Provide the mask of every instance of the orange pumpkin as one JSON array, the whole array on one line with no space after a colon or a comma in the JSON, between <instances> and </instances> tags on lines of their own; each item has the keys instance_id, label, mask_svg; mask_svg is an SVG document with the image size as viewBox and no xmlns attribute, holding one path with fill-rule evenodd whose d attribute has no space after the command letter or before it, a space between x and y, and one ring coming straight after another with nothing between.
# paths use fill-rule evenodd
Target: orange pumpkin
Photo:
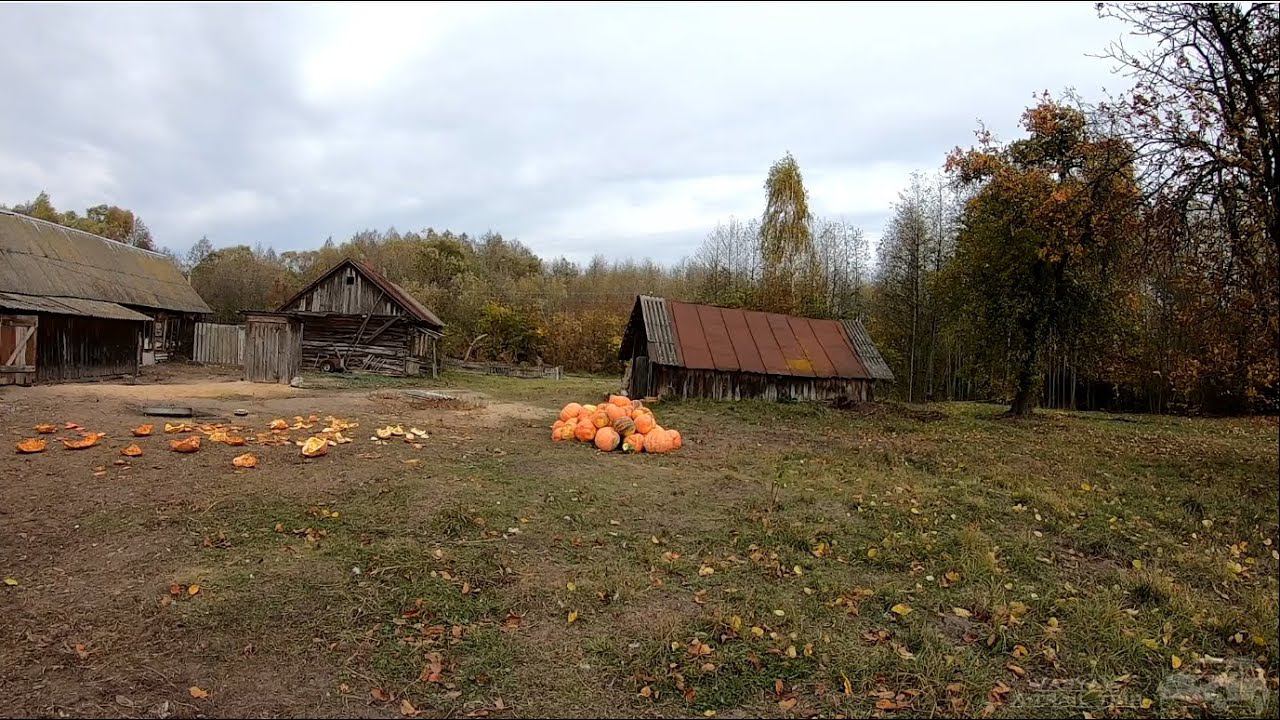
<instances>
[{"instance_id":1,"label":"orange pumpkin","mask_svg":"<svg viewBox=\"0 0 1280 720\"><path fill-rule=\"evenodd\" d=\"M645 446L645 451L649 453L661 454L668 452L672 449L672 441L668 432L664 430L656 430L646 435Z\"/></svg>"},{"instance_id":2,"label":"orange pumpkin","mask_svg":"<svg viewBox=\"0 0 1280 720\"><path fill-rule=\"evenodd\" d=\"M201 438L197 435L192 435L188 437L180 440L170 440L170 449L175 452L186 453L193 453L199 451L201 444Z\"/></svg>"},{"instance_id":3,"label":"orange pumpkin","mask_svg":"<svg viewBox=\"0 0 1280 720\"><path fill-rule=\"evenodd\" d=\"M46 448L46 441L38 438L30 438L16 443L16 452L22 454L27 454L43 452Z\"/></svg>"},{"instance_id":4,"label":"orange pumpkin","mask_svg":"<svg viewBox=\"0 0 1280 720\"><path fill-rule=\"evenodd\" d=\"M143 424L132 429L133 436L140 437L150 436L153 431L153 424Z\"/></svg>"},{"instance_id":5,"label":"orange pumpkin","mask_svg":"<svg viewBox=\"0 0 1280 720\"><path fill-rule=\"evenodd\" d=\"M643 451L645 446L646 438L644 434L636 432L627 436L623 444L623 448L624 452L630 452L639 453Z\"/></svg>"},{"instance_id":6,"label":"orange pumpkin","mask_svg":"<svg viewBox=\"0 0 1280 720\"><path fill-rule=\"evenodd\" d=\"M121 450L121 454L128 457L136 457L142 455L143 453L142 449L136 444L131 444Z\"/></svg>"},{"instance_id":7,"label":"orange pumpkin","mask_svg":"<svg viewBox=\"0 0 1280 720\"><path fill-rule=\"evenodd\" d=\"M611 422L606 411L602 410L597 410L591 417L591 423L597 428L603 428L609 426Z\"/></svg>"},{"instance_id":8,"label":"orange pumpkin","mask_svg":"<svg viewBox=\"0 0 1280 720\"><path fill-rule=\"evenodd\" d=\"M559 415L559 419L566 422L571 420L577 418L583 407L578 403L574 402L570 402L563 407Z\"/></svg>"},{"instance_id":9,"label":"orange pumpkin","mask_svg":"<svg viewBox=\"0 0 1280 720\"><path fill-rule=\"evenodd\" d=\"M637 432L646 434L653 430L656 424L652 414L641 413L637 412L633 417Z\"/></svg>"},{"instance_id":10,"label":"orange pumpkin","mask_svg":"<svg viewBox=\"0 0 1280 720\"><path fill-rule=\"evenodd\" d=\"M682 436L678 430L669 430L668 432L672 441L672 450L679 450L682 446Z\"/></svg>"},{"instance_id":11,"label":"orange pumpkin","mask_svg":"<svg viewBox=\"0 0 1280 720\"><path fill-rule=\"evenodd\" d=\"M50 434L55 432L58 428L55 424L45 423L40 423L33 427L35 431L40 434Z\"/></svg>"},{"instance_id":12,"label":"orange pumpkin","mask_svg":"<svg viewBox=\"0 0 1280 720\"><path fill-rule=\"evenodd\" d=\"M311 458L321 456L327 454L328 450L328 443L324 438L316 436L312 436L305 441L301 448L301 454L305 457Z\"/></svg>"},{"instance_id":13,"label":"orange pumpkin","mask_svg":"<svg viewBox=\"0 0 1280 720\"><path fill-rule=\"evenodd\" d=\"M558 429L565 424L565 421L561 419L557 419L550 428L554 431Z\"/></svg>"},{"instance_id":14,"label":"orange pumpkin","mask_svg":"<svg viewBox=\"0 0 1280 720\"><path fill-rule=\"evenodd\" d=\"M567 422L558 429L558 439L564 441L571 441L575 439L576 423Z\"/></svg>"},{"instance_id":15,"label":"orange pumpkin","mask_svg":"<svg viewBox=\"0 0 1280 720\"><path fill-rule=\"evenodd\" d=\"M594 424L589 421L584 420L577 423L575 427L574 437L581 442L591 442L595 437L597 429Z\"/></svg>"},{"instance_id":16,"label":"orange pumpkin","mask_svg":"<svg viewBox=\"0 0 1280 720\"><path fill-rule=\"evenodd\" d=\"M619 395L610 395L608 400L611 405L622 408L626 408L630 406L631 400L625 396Z\"/></svg>"},{"instance_id":17,"label":"orange pumpkin","mask_svg":"<svg viewBox=\"0 0 1280 720\"><path fill-rule=\"evenodd\" d=\"M609 427L603 427L597 430L594 439L594 443L597 448L602 451L609 452L617 448L620 440L618 433Z\"/></svg>"},{"instance_id":18,"label":"orange pumpkin","mask_svg":"<svg viewBox=\"0 0 1280 720\"><path fill-rule=\"evenodd\" d=\"M619 419L627 417L626 409L615 404L610 404L605 406L605 412L611 424Z\"/></svg>"},{"instance_id":19,"label":"orange pumpkin","mask_svg":"<svg viewBox=\"0 0 1280 720\"><path fill-rule=\"evenodd\" d=\"M97 444L106 433L88 433L77 439L72 440L62 439L62 443L69 449L83 449L91 447Z\"/></svg>"},{"instance_id":20,"label":"orange pumpkin","mask_svg":"<svg viewBox=\"0 0 1280 720\"><path fill-rule=\"evenodd\" d=\"M252 453L247 453L234 457L232 462L235 467L242 468L255 468L258 464L258 458Z\"/></svg>"}]
</instances>

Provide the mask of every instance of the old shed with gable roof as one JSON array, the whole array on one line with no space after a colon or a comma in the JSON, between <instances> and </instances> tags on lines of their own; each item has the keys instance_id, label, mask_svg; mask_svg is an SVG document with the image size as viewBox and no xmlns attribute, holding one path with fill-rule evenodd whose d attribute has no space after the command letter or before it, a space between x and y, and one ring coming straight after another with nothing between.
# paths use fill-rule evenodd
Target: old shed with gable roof
<instances>
[{"instance_id":1,"label":"old shed with gable roof","mask_svg":"<svg viewBox=\"0 0 1280 720\"><path fill-rule=\"evenodd\" d=\"M0 209L0 384L29 384L136 374L141 363L191 355L195 322L211 311L168 257L79 230Z\"/></svg>"},{"instance_id":2,"label":"old shed with gable roof","mask_svg":"<svg viewBox=\"0 0 1280 720\"><path fill-rule=\"evenodd\" d=\"M445 327L438 317L404 289L364 262L348 258L336 264L272 312L248 312L245 363L246 379L257 382L289 382L299 370L354 371L391 375L439 374L440 362L437 345Z\"/></svg>"},{"instance_id":3,"label":"old shed with gable roof","mask_svg":"<svg viewBox=\"0 0 1280 720\"><path fill-rule=\"evenodd\" d=\"M754 398L773 400L873 400L876 383L891 382L894 377L860 321L817 319L673 301L651 296L638 296L621 342L620 359L628 363L623 385L631 397L692 397L731 400Z\"/></svg>"}]
</instances>

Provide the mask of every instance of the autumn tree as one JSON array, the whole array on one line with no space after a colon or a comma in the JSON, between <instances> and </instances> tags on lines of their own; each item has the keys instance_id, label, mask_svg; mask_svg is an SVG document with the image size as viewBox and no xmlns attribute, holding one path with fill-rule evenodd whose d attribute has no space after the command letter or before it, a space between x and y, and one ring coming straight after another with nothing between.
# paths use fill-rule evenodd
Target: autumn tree
<instances>
[{"instance_id":1,"label":"autumn tree","mask_svg":"<svg viewBox=\"0 0 1280 720\"><path fill-rule=\"evenodd\" d=\"M980 145L965 152L957 148L948 158L947 167L961 183L975 187L975 193L965 206L957 239L955 273L965 302L988 345L1003 347L1013 374L1011 416L1028 416L1038 396L1042 353L1048 338L1101 330L1085 321L1102 314L1101 308L1116 299L1118 262L1135 236L1140 196L1133 175L1131 147L1117 138L1094 132L1081 110L1045 97L1021 118L1028 137L1002 146L988 135L980 135Z\"/></svg>"},{"instance_id":2,"label":"autumn tree","mask_svg":"<svg viewBox=\"0 0 1280 720\"><path fill-rule=\"evenodd\" d=\"M1134 337L1138 366L1127 375L1161 378L1160 397L1170 392L1194 407L1212 410L1273 409L1280 405L1280 371L1275 350L1280 343L1280 11L1268 3L1099 5L1102 16L1121 20L1146 43L1140 52L1116 43L1108 55L1135 82L1132 91L1101 106L1102 113L1135 148L1142 186L1148 197L1148 215L1142 230L1147 250L1143 272L1147 286L1140 299L1146 324Z\"/></svg>"},{"instance_id":3,"label":"autumn tree","mask_svg":"<svg viewBox=\"0 0 1280 720\"><path fill-rule=\"evenodd\" d=\"M759 306L763 309L785 313L794 312L802 300L805 282L813 275L811 266L813 246L810 223L812 219L808 203L808 195L799 167L792 155L788 153L772 165L764 185L766 192L766 203L761 222L760 233L761 281Z\"/></svg>"},{"instance_id":4,"label":"autumn tree","mask_svg":"<svg viewBox=\"0 0 1280 720\"><path fill-rule=\"evenodd\" d=\"M82 216L75 211L58 211L54 206L47 192L41 192L31 202L15 205L11 209L15 212L98 235L117 242L155 251L156 245L148 227L131 211L117 206L102 204L86 209Z\"/></svg>"}]
</instances>

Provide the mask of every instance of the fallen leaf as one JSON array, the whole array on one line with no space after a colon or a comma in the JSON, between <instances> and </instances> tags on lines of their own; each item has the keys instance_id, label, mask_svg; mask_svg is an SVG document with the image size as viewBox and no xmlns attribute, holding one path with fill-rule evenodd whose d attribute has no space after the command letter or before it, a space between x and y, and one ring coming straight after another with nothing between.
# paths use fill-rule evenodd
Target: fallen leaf
<instances>
[{"instance_id":1,"label":"fallen leaf","mask_svg":"<svg viewBox=\"0 0 1280 720\"><path fill-rule=\"evenodd\" d=\"M400 710L401 714L407 717L412 717L417 715L419 711L414 706L408 699L402 699L400 705Z\"/></svg>"},{"instance_id":2,"label":"fallen leaf","mask_svg":"<svg viewBox=\"0 0 1280 720\"><path fill-rule=\"evenodd\" d=\"M203 699L209 697L209 692L197 686L192 686L188 688L190 696L197 699Z\"/></svg>"},{"instance_id":3,"label":"fallen leaf","mask_svg":"<svg viewBox=\"0 0 1280 720\"><path fill-rule=\"evenodd\" d=\"M972 613L966 609L957 607L953 608L953 614L958 617L963 618L970 618L972 615Z\"/></svg>"},{"instance_id":4,"label":"fallen leaf","mask_svg":"<svg viewBox=\"0 0 1280 720\"><path fill-rule=\"evenodd\" d=\"M3 581L6 586L19 586L19 581L12 577L5 577Z\"/></svg>"},{"instance_id":5,"label":"fallen leaf","mask_svg":"<svg viewBox=\"0 0 1280 720\"><path fill-rule=\"evenodd\" d=\"M574 610L569 612L567 618L567 624L572 624L577 620L578 616L578 611Z\"/></svg>"},{"instance_id":6,"label":"fallen leaf","mask_svg":"<svg viewBox=\"0 0 1280 720\"><path fill-rule=\"evenodd\" d=\"M370 690L370 694L373 699L382 702L386 702L391 699L390 695L381 688L379 687L375 687Z\"/></svg>"},{"instance_id":7,"label":"fallen leaf","mask_svg":"<svg viewBox=\"0 0 1280 720\"><path fill-rule=\"evenodd\" d=\"M201 586L197 584L192 584L187 588L187 592L188 596L194 596L201 591Z\"/></svg>"},{"instance_id":8,"label":"fallen leaf","mask_svg":"<svg viewBox=\"0 0 1280 720\"><path fill-rule=\"evenodd\" d=\"M1171 658L1171 667L1175 670L1179 669L1182 665L1182 661L1180 657L1174 654Z\"/></svg>"},{"instance_id":9,"label":"fallen leaf","mask_svg":"<svg viewBox=\"0 0 1280 720\"><path fill-rule=\"evenodd\" d=\"M900 603L895 605L891 608L891 612L901 617L906 615L912 612L912 609L908 604Z\"/></svg>"}]
</instances>

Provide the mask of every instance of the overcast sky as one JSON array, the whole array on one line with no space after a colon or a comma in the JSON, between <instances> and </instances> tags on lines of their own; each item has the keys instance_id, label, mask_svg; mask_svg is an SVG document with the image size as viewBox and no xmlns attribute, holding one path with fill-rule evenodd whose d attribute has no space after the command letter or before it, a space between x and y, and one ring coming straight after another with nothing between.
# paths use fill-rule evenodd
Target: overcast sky
<instances>
[{"instance_id":1,"label":"overcast sky","mask_svg":"<svg viewBox=\"0 0 1280 720\"><path fill-rule=\"evenodd\" d=\"M938 168L949 148L970 143L979 119L1006 138L1035 91L1074 88L1088 99L1125 85L1096 54L1125 31L1116 21L1098 19L1091 4L631 6L380 5L357 4L311 6L1 5L0 204L25 201L46 189L61 210L106 202L136 210L160 243L181 253L204 233L218 246L264 243L280 250L303 249L368 228L490 230L520 239L544 257L651 256L668 263L688 254L718 219L758 216L763 206L762 182L771 162L790 150L802 167L815 214L847 218L874 239L910 170Z\"/></svg>"}]
</instances>

